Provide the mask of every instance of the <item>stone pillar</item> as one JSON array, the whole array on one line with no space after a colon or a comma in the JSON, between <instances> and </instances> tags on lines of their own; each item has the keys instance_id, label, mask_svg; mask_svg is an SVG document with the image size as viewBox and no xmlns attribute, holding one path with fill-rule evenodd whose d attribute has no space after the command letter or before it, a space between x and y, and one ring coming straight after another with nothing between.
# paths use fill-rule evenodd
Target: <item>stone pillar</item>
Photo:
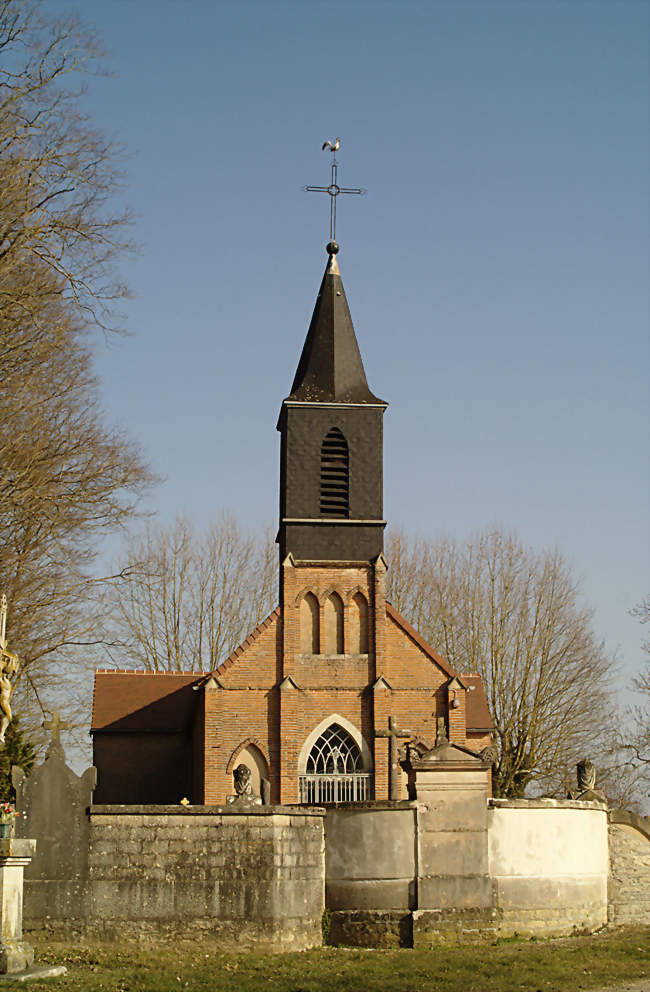
<instances>
[{"instance_id":1,"label":"stone pillar","mask_svg":"<svg viewBox=\"0 0 650 992\"><path fill-rule=\"evenodd\" d=\"M1 922L0 947L0 973L6 974L24 971L32 965L34 956L33 948L22 940L23 892L23 870L31 861L36 848L36 841L32 839L21 839L9 838L0 840L0 900Z\"/></svg>"},{"instance_id":2,"label":"stone pillar","mask_svg":"<svg viewBox=\"0 0 650 992\"><path fill-rule=\"evenodd\" d=\"M490 780L490 767L479 755L465 747L449 743L444 737L437 746L420 757L412 756L409 762L409 793L416 796L418 807L417 911L413 915L413 946L421 946L453 938L473 936L494 936L496 929L496 915L488 862L487 806Z\"/></svg>"}]
</instances>

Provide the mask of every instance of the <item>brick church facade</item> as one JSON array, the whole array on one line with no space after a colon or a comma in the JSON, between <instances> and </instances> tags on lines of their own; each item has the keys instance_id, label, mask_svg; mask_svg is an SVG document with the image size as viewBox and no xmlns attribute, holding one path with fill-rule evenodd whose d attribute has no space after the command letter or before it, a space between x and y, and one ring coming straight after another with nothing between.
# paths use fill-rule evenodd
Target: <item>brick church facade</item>
<instances>
[{"instance_id":1,"label":"brick church facade","mask_svg":"<svg viewBox=\"0 0 650 992\"><path fill-rule=\"evenodd\" d=\"M290 395L283 403L278 423L281 440L279 551L280 555L280 604L213 673L158 673L104 669L96 673L92 724L94 763L99 771L95 803L178 803L183 797L196 804L224 804L233 793L233 770L242 762L251 769L253 789L264 803L317 803L407 798L406 777L400 765L407 748L430 748L441 734L476 754L491 745L492 724L480 676L455 672L386 601L386 562L383 555L382 420L387 404L372 394L368 386L336 259L338 247L330 242L328 262Z\"/></svg>"}]
</instances>

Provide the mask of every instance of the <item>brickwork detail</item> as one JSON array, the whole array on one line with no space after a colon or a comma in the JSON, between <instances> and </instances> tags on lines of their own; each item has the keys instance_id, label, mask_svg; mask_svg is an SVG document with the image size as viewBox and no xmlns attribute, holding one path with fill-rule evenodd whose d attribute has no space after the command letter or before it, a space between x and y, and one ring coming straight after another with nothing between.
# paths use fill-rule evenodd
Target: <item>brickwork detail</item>
<instances>
[{"instance_id":1,"label":"brickwork detail","mask_svg":"<svg viewBox=\"0 0 650 992\"><path fill-rule=\"evenodd\" d=\"M299 754L307 737L328 715L340 714L360 732L374 769L374 797L380 801L389 798L389 740L376 734L386 729L391 716L401 728L434 745L438 716L446 717L450 741L476 747L466 733L466 686L454 673L385 602L386 564L381 554L375 562L296 562L289 555L281 568L281 607L216 671L216 680L205 687L203 728L196 738L196 748L203 741L205 752L202 792L193 801L223 803L232 791L232 756L251 741L257 744L270 768L270 802L296 803L298 799ZM477 737L477 743L485 747L490 741L489 733Z\"/></svg>"}]
</instances>

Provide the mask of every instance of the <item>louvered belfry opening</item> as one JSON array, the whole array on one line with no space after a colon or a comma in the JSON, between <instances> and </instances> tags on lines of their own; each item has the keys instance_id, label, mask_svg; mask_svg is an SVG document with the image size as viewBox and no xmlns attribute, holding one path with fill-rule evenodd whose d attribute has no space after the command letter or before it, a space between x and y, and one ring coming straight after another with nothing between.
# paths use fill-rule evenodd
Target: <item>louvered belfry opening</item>
<instances>
[{"instance_id":1,"label":"louvered belfry opening","mask_svg":"<svg viewBox=\"0 0 650 992\"><path fill-rule=\"evenodd\" d=\"M347 442L341 431L337 428L332 428L324 438L321 448L320 509L321 516L337 518L347 518L349 514L349 451Z\"/></svg>"}]
</instances>

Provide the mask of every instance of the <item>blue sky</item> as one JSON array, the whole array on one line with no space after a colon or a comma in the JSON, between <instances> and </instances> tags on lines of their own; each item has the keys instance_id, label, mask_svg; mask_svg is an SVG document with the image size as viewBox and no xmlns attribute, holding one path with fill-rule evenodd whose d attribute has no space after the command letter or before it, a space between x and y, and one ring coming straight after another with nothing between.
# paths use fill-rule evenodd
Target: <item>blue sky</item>
<instances>
[{"instance_id":1,"label":"blue sky","mask_svg":"<svg viewBox=\"0 0 650 992\"><path fill-rule=\"evenodd\" d=\"M369 192L340 203L338 235L342 274L371 388L390 403L385 419L385 510L389 521L427 535L448 532L461 537L491 523L513 528L531 545L560 547L579 575L599 633L620 654L626 678L642 665L641 628L627 613L650 589L648 553L648 4L634 0L367 2L173 2L166 0L87 0L77 9L104 39L113 78L92 81L86 105L97 125L124 140L129 150L124 197L135 213L134 234L143 251L125 267L134 298L124 308L130 337L96 349L108 417L127 428L165 479L152 502L164 520L182 508L201 522L227 506L252 526L277 520L278 473L277 412L290 387L326 259L327 198L300 191L303 184L326 184L330 157L319 151L323 140L341 135L340 180ZM45 0L48 11L66 11L68 3Z\"/></svg>"}]
</instances>

